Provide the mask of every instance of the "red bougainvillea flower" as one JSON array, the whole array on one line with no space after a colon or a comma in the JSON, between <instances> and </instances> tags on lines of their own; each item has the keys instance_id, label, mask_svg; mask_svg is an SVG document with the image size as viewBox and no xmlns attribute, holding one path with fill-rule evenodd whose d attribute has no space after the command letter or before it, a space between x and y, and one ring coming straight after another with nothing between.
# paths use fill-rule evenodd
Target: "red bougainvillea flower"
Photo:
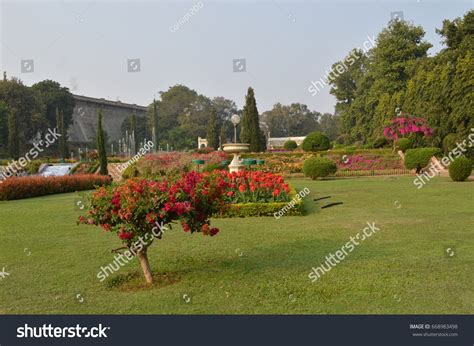
<instances>
[{"instance_id":1,"label":"red bougainvillea flower","mask_svg":"<svg viewBox=\"0 0 474 346\"><path fill-rule=\"evenodd\" d=\"M133 236L134 235L130 232L119 232L118 236L119 236L120 239L124 240L128 240L132 238Z\"/></svg>"}]
</instances>

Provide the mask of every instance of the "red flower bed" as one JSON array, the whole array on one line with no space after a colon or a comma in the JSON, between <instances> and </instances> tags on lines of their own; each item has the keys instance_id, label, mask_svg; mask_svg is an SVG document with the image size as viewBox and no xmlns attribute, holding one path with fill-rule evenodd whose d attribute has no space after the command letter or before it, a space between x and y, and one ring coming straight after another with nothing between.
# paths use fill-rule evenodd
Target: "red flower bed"
<instances>
[{"instance_id":1,"label":"red flower bed","mask_svg":"<svg viewBox=\"0 0 474 346\"><path fill-rule=\"evenodd\" d=\"M56 177L28 176L26 177L15 177L9 178L0 182L0 200L10 200L27 198L53 194L79 191L84 190L90 190L97 186L106 185L110 183L110 178L107 176L94 175L71 175Z\"/></svg>"},{"instance_id":2,"label":"red flower bed","mask_svg":"<svg viewBox=\"0 0 474 346\"><path fill-rule=\"evenodd\" d=\"M218 171L219 176L227 183L226 200L231 203L266 202L276 202L289 201L289 197L290 189L288 184L284 182L284 180L282 176L260 171L244 171L231 173L226 171Z\"/></svg>"}]
</instances>

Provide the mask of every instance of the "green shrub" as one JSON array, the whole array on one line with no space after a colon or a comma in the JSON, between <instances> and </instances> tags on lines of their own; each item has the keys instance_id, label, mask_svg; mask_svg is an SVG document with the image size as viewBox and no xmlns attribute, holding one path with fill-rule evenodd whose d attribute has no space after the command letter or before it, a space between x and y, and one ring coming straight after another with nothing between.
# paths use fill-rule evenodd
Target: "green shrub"
<instances>
[{"instance_id":1,"label":"green shrub","mask_svg":"<svg viewBox=\"0 0 474 346\"><path fill-rule=\"evenodd\" d=\"M303 168L304 175L313 179L313 180L320 177L325 177L329 175L334 174L337 170L336 163L329 159L324 157L312 157L304 161Z\"/></svg>"},{"instance_id":2,"label":"green shrub","mask_svg":"<svg viewBox=\"0 0 474 346\"><path fill-rule=\"evenodd\" d=\"M444 153L446 153L446 154L456 147L457 139L457 135L453 133L450 133L444 137L442 145Z\"/></svg>"},{"instance_id":3,"label":"green shrub","mask_svg":"<svg viewBox=\"0 0 474 346\"><path fill-rule=\"evenodd\" d=\"M410 139L406 138L400 138L396 143L396 148L404 153L409 149L412 149L413 145L412 141Z\"/></svg>"},{"instance_id":4,"label":"green shrub","mask_svg":"<svg viewBox=\"0 0 474 346\"><path fill-rule=\"evenodd\" d=\"M472 170L472 165L471 161L467 158L463 156L456 158L449 166L449 174L452 180L457 182L461 181L465 181L471 174Z\"/></svg>"},{"instance_id":5,"label":"green shrub","mask_svg":"<svg viewBox=\"0 0 474 346\"><path fill-rule=\"evenodd\" d=\"M297 148L298 146L296 142L292 140L289 140L284 143L284 149L289 150L293 150Z\"/></svg>"},{"instance_id":6,"label":"green shrub","mask_svg":"<svg viewBox=\"0 0 474 346\"><path fill-rule=\"evenodd\" d=\"M26 170L29 175L33 175L38 173L39 169L40 165L41 167L42 162L38 160L33 160L28 163L26 167Z\"/></svg>"},{"instance_id":7,"label":"green shrub","mask_svg":"<svg viewBox=\"0 0 474 346\"><path fill-rule=\"evenodd\" d=\"M429 163L432 157L440 153L440 148L418 148L416 149L407 149L405 156L405 167L408 169L415 169L416 173L420 173L422 169L426 167Z\"/></svg>"},{"instance_id":8,"label":"green shrub","mask_svg":"<svg viewBox=\"0 0 474 346\"><path fill-rule=\"evenodd\" d=\"M364 144L364 142L362 141L358 141L354 142L353 146L356 148L363 148Z\"/></svg>"},{"instance_id":9,"label":"green shrub","mask_svg":"<svg viewBox=\"0 0 474 346\"><path fill-rule=\"evenodd\" d=\"M388 140L384 137L380 137L376 139L373 144L373 148L381 148L385 147L388 143Z\"/></svg>"},{"instance_id":10,"label":"green shrub","mask_svg":"<svg viewBox=\"0 0 474 346\"><path fill-rule=\"evenodd\" d=\"M304 140L302 144L302 149L305 151L311 151L313 152L326 150L330 148L330 141L328 137L322 133L317 131L310 133Z\"/></svg>"},{"instance_id":11,"label":"green shrub","mask_svg":"<svg viewBox=\"0 0 474 346\"><path fill-rule=\"evenodd\" d=\"M220 214L215 215L213 216L221 218L244 217L279 216L277 215L280 211L284 211L284 216L299 216L304 215L304 211L303 200L300 198L296 198L297 194L296 190L291 187L291 191L289 196L290 200L289 202L274 202L262 203L258 202L240 203L230 203L227 208L223 209Z\"/></svg>"}]
</instances>

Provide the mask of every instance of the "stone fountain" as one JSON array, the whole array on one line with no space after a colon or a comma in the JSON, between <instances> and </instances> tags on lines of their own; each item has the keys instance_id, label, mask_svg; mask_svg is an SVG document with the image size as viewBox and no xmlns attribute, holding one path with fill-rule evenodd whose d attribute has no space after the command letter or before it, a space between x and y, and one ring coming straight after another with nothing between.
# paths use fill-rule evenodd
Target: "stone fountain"
<instances>
[{"instance_id":1,"label":"stone fountain","mask_svg":"<svg viewBox=\"0 0 474 346\"><path fill-rule=\"evenodd\" d=\"M240 118L236 113L231 117L231 121L234 126L234 143L229 143L223 144L223 150L227 153L233 154L233 159L229 165L229 172L238 172L243 169L244 166L240 157L240 153L249 151L250 144L242 143L237 143L237 134L236 130L237 126L240 122Z\"/></svg>"}]
</instances>

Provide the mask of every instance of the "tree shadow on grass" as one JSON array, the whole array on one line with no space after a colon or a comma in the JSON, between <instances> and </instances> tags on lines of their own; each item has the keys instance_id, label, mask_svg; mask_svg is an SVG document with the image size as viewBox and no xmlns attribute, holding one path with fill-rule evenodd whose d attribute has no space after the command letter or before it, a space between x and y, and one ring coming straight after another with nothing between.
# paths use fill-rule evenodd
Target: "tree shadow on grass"
<instances>
[{"instance_id":1,"label":"tree shadow on grass","mask_svg":"<svg viewBox=\"0 0 474 346\"><path fill-rule=\"evenodd\" d=\"M151 285L146 283L144 277L140 271L134 271L127 273L123 274L119 274L107 279L106 283L106 287L110 289L117 289L121 291L128 292L142 291L147 290L169 286L181 281L181 274L177 272L169 272L153 273L154 283Z\"/></svg>"},{"instance_id":2,"label":"tree shadow on grass","mask_svg":"<svg viewBox=\"0 0 474 346\"><path fill-rule=\"evenodd\" d=\"M204 271L209 274L221 275L222 272L228 275L230 271L237 274L250 275L281 269L284 271L293 271L297 273L306 271L310 271L312 267L317 267L326 261L326 256L339 250L347 241L343 240L323 239L312 239L308 240L299 240L273 246L266 248L259 248L249 249L241 256L236 256L232 258L225 257L215 258L211 261L202 260L187 268L191 272L197 272ZM365 261L378 258L391 257L396 255L391 251L376 244L362 243L354 248L353 252L349 253L339 265L344 265L343 262L353 263L356 261ZM210 262L212 265L212 273L208 270Z\"/></svg>"}]
</instances>

